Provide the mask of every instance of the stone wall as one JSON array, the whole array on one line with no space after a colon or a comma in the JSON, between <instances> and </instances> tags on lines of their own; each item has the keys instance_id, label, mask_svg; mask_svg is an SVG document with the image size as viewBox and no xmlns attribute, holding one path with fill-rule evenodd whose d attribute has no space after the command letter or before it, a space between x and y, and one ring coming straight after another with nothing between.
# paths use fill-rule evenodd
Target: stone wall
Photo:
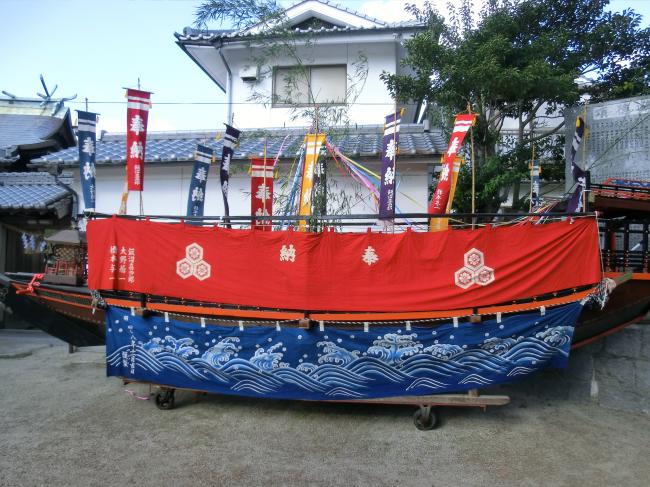
<instances>
[{"instance_id":1,"label":"stone wall","mask_svg":"<svg viewBox=\"0 0 650 487\"><path fill-rule=\"evenodd\" d=\"M532 395L542 398L593 402L612 409L646 413L650 415L650 320L648 316L644 321L626 328L618 332L572 352L568 367L563 370L548 370L505 388L511 395Z\"/></svg>"}]
</instances>

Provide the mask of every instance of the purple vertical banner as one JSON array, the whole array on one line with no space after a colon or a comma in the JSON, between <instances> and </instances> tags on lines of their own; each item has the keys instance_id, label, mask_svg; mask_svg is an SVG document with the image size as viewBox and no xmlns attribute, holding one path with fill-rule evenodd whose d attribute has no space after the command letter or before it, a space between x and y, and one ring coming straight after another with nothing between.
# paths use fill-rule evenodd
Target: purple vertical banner
<instances>
[{"instance_id":1,"label":"purple vertical banner","mask_svg":"<svg viewBox=\"0 0 650 487\"><path fill-rule=\"evenodd\" d=\"M222 155L220 166L220 182L222 190L222 194L224 203L224 215L229 217L228 191L229 183L229 170L232 157L234 153L234 149L238 143L241 132L233 127L226 124L226 130L224 137Z\"/></svg>"},{"instance_id":2,"label":"purple vertical banner","mask_svg":"<svg viewBox=\"0 0 650 487\"><path fill-rule=\"evenodd\" d=\"M585 123L582 117L577 117L575 130L570 153L571 155L571 163L573 179L577 186L567 205L567 212L571 213L583 211L584 207L583 194L586 187L586 172L576 164L576 155L583 139L585 128Z\"/></svg>"},{"instance_id":3,"label":"purple vertical banner","mask_svg":"<svg viewBox=\"0 0 650 487\"><path fill-rule=\"evenodd\" d=\"M396 157L398 149L398 144L399 132L402 110L400 110L385 117L385 121L383 141L381 177L380 186L379 219L390 219L394 217L395 211L395 201Z\"/></svg>"},{"instance_id":4,"label":"purple vertical banner","mask_svg":"<svg viewBox=\"0 0 650 487\"><path fill-rule=\"evenodd\" d=\"M199 144L195 156L195 161L189 188L187 211L187 216L203 216L207 181L210 165L212 161L214 153L213 149Z\"/></svg>"}]
</instances>

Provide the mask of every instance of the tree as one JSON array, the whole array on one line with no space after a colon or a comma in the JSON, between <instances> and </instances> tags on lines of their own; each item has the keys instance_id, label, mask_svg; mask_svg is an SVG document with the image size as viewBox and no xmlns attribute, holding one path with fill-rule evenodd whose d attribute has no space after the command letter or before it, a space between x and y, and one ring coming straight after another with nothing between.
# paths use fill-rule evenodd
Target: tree
<instances>
[{"instance_id":1,"label":"tree","mask_svg":"<svg viewBox=\"0 0 650 487\"><path fill-rule=\"evenodd\" d=\"M311 85L310 66L315 63L313 57L318 38L314 33L297 32L291 25L283 9L276 0L204 0L196 10L195 26L204 29L210 21L232 26L243 34L242 38L253 48L253 61L259 69L259 76L248 100L262 104L277 103L290 108L290 117L309 120L314 131L323 132L334 137L346 134L350 122L347 116L350 106L354 104L364 87L368 74L368 61L364 52L360 50L354 61L350 62L351 69L348 74L344 100L322 100ZM327 177L329 170L324 164L318 168L323 172L314 181L313 203L314 215L330 215L349 214L356 201L364 198L355 182L353 195L347 194L344 188L339 188L335 179ZM295 170L295 163L288 173L281 174L278 181L281 191L275 199L276 210L288 208L290 193L294 180L291 171ZM261 83L275 76L274 83L283 85L282 96L260 87ZM301 21L300 28L311 27L315 33L321 21L311 18L308 25ZM320 224L325 226L334 222L309 221L311 229ZM264 131L256 132L256 136L265 136ZM299 146L290 151L296 153ZM287 62L293 66L287 68Z\"/></svg>"},{"instance_id":2,"label":"tree","mask_svg":"<svg viewBox=\"0 0 650 487\"><path fill-rule=\"evenodd\" d=\"M442 120L450 120L450 115L470 109L479 115L474 135L478 185L478 210L493 211L501 204L504 185L514 186L515 206L524 204L525 198L518 198L518 182L527 175L533 144L538 155L562 154L556 147L564 142L561 136L563 108L580 102L582 95L589 95L593 101L650 93L648 70L650 63L650 29L640 29L640 16L629 9L617 14L605 11L610 0L486 0L475 22L473 0L463 0L459 9L451 9L448 23L427 3L424 8L407 7L416 18L427 23L429 29L404 42L408 55L402 62L414 71L409 75L382 74L382 78L397 99L423 101L440 110L430 110L429 117L442 113ZM469 207L468 172L465 167L459 181L456 208L465 212ZM512 136L505 137L504 124L513 119L517 126Z\"/></svg>"}]
</instances>

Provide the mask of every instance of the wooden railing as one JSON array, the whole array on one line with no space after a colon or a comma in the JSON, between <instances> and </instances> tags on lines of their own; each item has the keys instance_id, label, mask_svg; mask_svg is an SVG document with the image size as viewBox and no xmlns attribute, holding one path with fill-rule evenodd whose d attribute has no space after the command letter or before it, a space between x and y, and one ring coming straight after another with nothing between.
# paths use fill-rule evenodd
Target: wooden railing
<instances>
[{"instance_id":1,"label":"wooden railing","mask_svg":"<svg viewBox=\"0 0 650 487\"><path fill-rule=\"evenodd\" d=\"M650 230L650 219L629 220L625 219L601 220L599 225L603 263L605 271L621 272L650 273L650 253L648 249Z\"/></svg>"}]
</instances>

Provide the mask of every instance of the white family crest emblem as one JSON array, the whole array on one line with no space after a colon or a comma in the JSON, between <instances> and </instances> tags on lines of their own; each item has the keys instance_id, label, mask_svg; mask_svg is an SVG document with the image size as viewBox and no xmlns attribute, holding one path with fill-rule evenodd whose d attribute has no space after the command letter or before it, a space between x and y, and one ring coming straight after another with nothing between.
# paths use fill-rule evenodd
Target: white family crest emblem
<instances>
[{"instance_id":1,"label":"white family crest emblem","mask_svg":"<svg viewBox=\"0 0 650 487\"><path fill-rule=\"evenodd\" d=\"M455 272L455 284L465 290L475 284L482 286L486 286L495 281L494 269L485 265L484 253L477 248L473 248L464 254L464 266Z\"/></svg>"},{"instance_id":2,"label":"white family crest emblem","mask_svg":"<svg viewBox=\"0 0 650 487\"><path fill-rule=\"evenodd\" d=\"M368 246L365 250L363 255L362 256L362 261L366 263L369 266L376 263L379 259L379 258L375 250L372 246Z\"/></svg>"},{"instance_id":3,"label":"white family crest emblem","mask_svg":"<svg viewBox=\"0 0 650 487\"><path fill-rule=\"evenodd\" d=\"M210 277L211 273L211 265L204 260L203 259L203 249L198 243L192 243L186 247L186 257L178 261L176 265L176 272L182 279L186 279L192 276L201 281L202 281Z\"/></svg>"},{"instance_id":4,"label":"white family crest emblem","mask_svg":"<svg viewBox=\"0 0 650 487\"><path fill-rule=\"evenodd\" d=\"M280 261L286 261L295 262L296 256L296 250L292 243L289 246L283 245L280 251Z\"/></svg>"}]
</instances>

